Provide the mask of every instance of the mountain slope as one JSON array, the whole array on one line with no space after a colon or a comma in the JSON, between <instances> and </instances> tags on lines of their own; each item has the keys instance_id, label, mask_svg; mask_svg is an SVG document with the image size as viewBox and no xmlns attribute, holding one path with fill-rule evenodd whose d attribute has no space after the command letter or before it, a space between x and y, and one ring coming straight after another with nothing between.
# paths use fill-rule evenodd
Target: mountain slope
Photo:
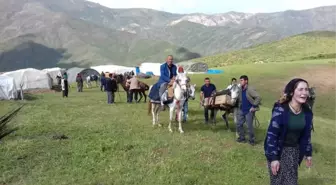
<instances>
[{"instance_id":1,"label":"mountain slope","mask_svg":"<svg viewBox=\"0 0 336 185\"><path fill-rule=\"evenodd\" d=\"M52 67L56 65L69 66L86 66L104 64L134 65L145 61L150 62L161 62L167 54L174 54L177 62L203 56L236 50L267 42L274 41L296 34L318 30L335 30L336 26L335 19L336 6L322 7L300 11L290 11L262 14L250 14L235 12L211 15L201 14L175 14L147 9L111 9L98 4L82 0L0 0L0 70L10 70L25 67Z\"/></svg>"},{"instance_id":2,"label":"mountain slope","mask_svg":"<svg viewBox=\"0 0 336 185\"><path fill-rule=\"evenodd\" d=\"M56 1L46 0L29 0L27 1L38 2L45 5L50 11L64 13L76 19L80 19L100 26L119 30L135 34L141 38L167 41L174 45L180 45L202 55L207 55L245 48L257 44L281 39L290 36L311 31L318 31L323 30L336 31L336 24L335 20L336 14L336 6L321 7L305 10L296 11L290 10L282 12L268 13L259 13L255 14L236 12L230 12L210 15L204 14L176 14L148 9L111 9L98 4L82 0L60 0ZM197 45L194 44L197 40Z\"/></svg>"},{"instance_id":3,"label":"mountain slope","mask_svg":"<svg viewBox=\"0 0 336 185\"><path fill-rule=\"evenodd\" d=\"M206 63L212 67L219 67L228 65L233 64L254 63L263 62L276 62L316 58L331 57L335 57L336 53L336 32L323 31L319 32L310 32L294 36L278 41L270 43L263 44L256 46L240 50L222 54L220 54L192 60L193 61L201 61Z\"/></svg>"},{"instance_id":4,"label":"mountain slope","mask_svg":"<svg viewBox=\"0 0 336 185\"><path fill-rule=\"evenodd\" d=\"M92 24L85 21L72 18L65 14L61 13L56 13L46 9L44 5L36 2L27 3L23 3L21 7L14 3L8 2L9 3L1 2L1 6L0 17L2 17L0 24L0 67L1 71L13 70L18 68L33 67L39 68L50 67L57 65L67 65L86 66L111 63L118 64L129 65L142 62L145 60L158 61L164 60L166 54L175 54L180 47L164 41L156 40L142 39L133 34L126 32L109 29ZM177 58L186 59L185 55L192 52L187 51L178 55ZM15 10L8 14L7 9Z\"/></svg>"}]
</instances>

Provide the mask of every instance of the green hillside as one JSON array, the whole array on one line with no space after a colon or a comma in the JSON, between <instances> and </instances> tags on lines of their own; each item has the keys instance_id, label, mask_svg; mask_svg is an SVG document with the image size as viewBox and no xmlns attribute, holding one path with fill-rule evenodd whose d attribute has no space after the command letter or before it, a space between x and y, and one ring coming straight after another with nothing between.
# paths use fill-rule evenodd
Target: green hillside
<instances>
[{"instance_id":1,"label":"green hillside","mask_svg":"<svg viewBox=\"0 0 336 185\"><path fill-rule=\"evenodd\" d=\"M227 53L204 57L205 58L195 59L195 61L202 61L206 63L211 67L219 67L234 64L254 63L263 62L263 63L289 61L306 59L329 58L335 58L336 42L336 32L321 31L319 32L310 32L290 37L285 39L270 43L263 44L248 48L240 50Z\"/></svg>"}]
</instances>

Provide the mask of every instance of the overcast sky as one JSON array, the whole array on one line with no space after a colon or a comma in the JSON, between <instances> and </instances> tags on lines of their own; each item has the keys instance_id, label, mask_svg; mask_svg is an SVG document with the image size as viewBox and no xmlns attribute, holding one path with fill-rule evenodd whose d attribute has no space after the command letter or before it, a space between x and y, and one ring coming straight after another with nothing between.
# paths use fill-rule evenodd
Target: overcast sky
<instances>
[{"instance_id":1,"label":"overcast sky","mask_svg":"<svg viewBox=\"0 0 336 185\"><path fill-rule=\"evenodd\" d=\"M290 9L295 10L299 10L329 5L336 5L336 0L279 0L275 1L271 0L89 0L111 8L148 8L165 11L173 13L205 13L209 14L216 13L223 13L231 11L243 12L247 13L270 12L282 11Z\"/></svg>"}]
</instances>

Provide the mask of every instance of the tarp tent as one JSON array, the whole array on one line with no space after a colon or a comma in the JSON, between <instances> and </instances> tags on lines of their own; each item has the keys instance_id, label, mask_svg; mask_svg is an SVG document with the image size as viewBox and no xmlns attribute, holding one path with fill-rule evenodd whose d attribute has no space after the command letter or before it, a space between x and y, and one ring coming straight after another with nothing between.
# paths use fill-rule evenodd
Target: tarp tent
<instances>
[{"instance_id":1,"label":"tarp tent","mask_svg":"<svg viewBox=\"0 0 336 185\"><path fill-rule=\"evenodd\" d=\"M51 89L52 85L51 79L48 73L47 73L43 71L32 68L26 68L28 69L24 69L3 73L2 75L8 76L14 78L15 84L17 90L23 90L42 89Z\"/></svg>"},{"instance_id":2,"label":"tarp tent","mask_svg":"<svg viewBox=\"0 0 336 185\"><path fill-rule=\"evenodd\" d=\"M141 73L145 73L145 74L149 72L151 72L156 76L160 76L160 66L164 63L142 63L140 66L140 71Z\"/></svg>"},{"instance_id":3,"label":"tarp tent","mask_svg":"<svg viewBox=\"0 0 336 185\"><path fill-rule=\"evenodd\" d=\"M100 76L99 75L98 71L97 71L93 69L87 68L88 69L75 67L73 68L71 68L67 70L68 78L68 83L72 83L76 82L77 73L78 75L79 73L82 77L85 82L86 77L92 75L96 75Z\"/></svg>"},{"instance_id":4,"label":"tarp tent","mask_svg":"<svg viewBox=\"0 0 336 185\"><path fill-rule=\"evenodd\" d=\"M17 90L15 84L15 82L14 78L10 77L11 76L0 75L0 100L6 100L17 99L18 95Z\"/></svg>"},{"instance_id":5,"label":"tarp tent","mask_svg":"<svg viewBox=\"0 0 336 185\"><path fill-rule=\"evenodd\" d=\"M114 65L102 65L98 66L94 66L90 68L93 69L99 72L99 73L103 72L105 73L109 72L107 73L123 74L126 72L131 72L132 70L135 74L135 67L130 67Z\"/></svg>"},{"instance_id":6,"label":"tarp tent","mask_svg":"<svg viewBox=\"0 0 336 185\"><path fill-rule=\"evenodd\" d=\"M185 61L187 62L182 62L175 64L178 66L182 66L185 72L195 72L206 73L208 70L208 65L205 63L201 62L197 62Z\"/></svg>"},{"instance_id":7,"label":"tarp tent","mask_svg":"<svg viewBox=\"0 0 336 185\"><path fill-rule=\"evenodd\" d=\"M47 72L51 78L52 79L52 83L53 85L57 85L57 82L56 78L60 73L61 75L67 70L60 68L56 67L54 68L50 68L44 69L41 71Z\"/></svg>"}]
</instances>

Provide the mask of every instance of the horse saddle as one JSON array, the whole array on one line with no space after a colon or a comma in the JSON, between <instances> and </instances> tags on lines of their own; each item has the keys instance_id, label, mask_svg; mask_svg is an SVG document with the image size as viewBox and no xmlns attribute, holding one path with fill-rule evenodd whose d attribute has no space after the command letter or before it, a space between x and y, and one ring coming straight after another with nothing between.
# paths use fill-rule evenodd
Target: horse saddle
<instances>
[{"instance_id":1,"label":"horse saddle","mask_svg":"<svg viewBox=\"0 0 336 185\"><path fill-rule=\"evenodd\" d=\"M168 99L172 99L174 97L174 93L173 86L172 85L168 85L167 88L168 95L167 93L168 97Z\"/></svg>"}]
</instances>

